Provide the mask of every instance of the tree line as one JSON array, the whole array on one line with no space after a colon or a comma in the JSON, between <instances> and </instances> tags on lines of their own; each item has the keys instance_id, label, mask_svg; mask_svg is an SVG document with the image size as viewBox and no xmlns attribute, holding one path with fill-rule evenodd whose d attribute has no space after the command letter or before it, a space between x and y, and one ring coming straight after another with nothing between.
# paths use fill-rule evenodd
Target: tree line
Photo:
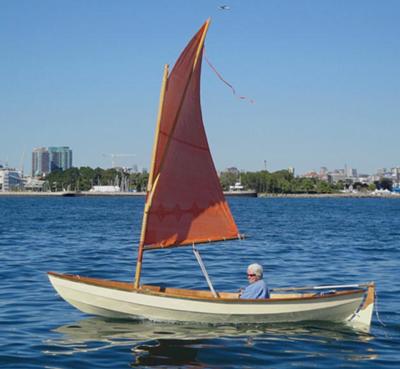
<instances>
[{"instance_id":1,"label":"tree line","mask_svg":"<svg viewBox=\"0 0 400 369\"><path fill-rule=\"evenodd\" d=\"M294 177L292 173L287 170L281 170L274 172L269 172L265 170L254 172L243 172L239 173L230 171L225 171L220 173L220 180L223 190L227 191L233 185L239 180L246 190L253 190L259 193L294 194L334 193L347 188L351 186L358 191L370 191L376 189L392 189L392 184L390 180L384 178L372 184L368 185L357 182L353 183L350 181L340 181L334 184L317 178ZM84 167L72 168L64 171L58 170L52 172L46 176L47 188L53 191L61 191L65 190L78 191L89 191L93 186L102 185L111 185L118 186L124 191L145 191L148 179L148 174L146 171L133 173L114 168L108 169Z\"/></svg>"},{"instance_id":2,"label":"tree line","mask_svg":"<svg viewBox=\"0 0 400 369\"><path fill-rule=\"evenodd\" d=\"M337 185L331 184L325 181L315 178L294 177L292 173L287 170L282 170L274 172L265 171L251 172L240 172L240 181L244 188L261 193L275 193L279 194L302 193L331 193L336 192L343 188L342 184ZM224 190L228 190L230 185L233 185L239 178L237 173L231 172L222 172L220 175L221 184Z\"/></svg>"},{"instance_id":3,"label":"tree line","mask_svg":"<svg viewBox=\"0 0 400 369\"><path fill-rule=\"evenodd\" d=\"M111 185L120 187L125 191L145 191L148 179L148 175L147 171L132 173L114 168L108 169L84 167L76 168L74 167L66 170L57 170L52 172L45 177L47 183L47 187L52 191L61 191L65 190L78 191L88 191L94 186Z\"/></svg>"},{"instance_id":4,"label":"tree line","mask_svg":"<svg viewBox=\"0 0 400 369\"><path fill-rule=\"evenodd\" d=\"M245 189L253 190L259 193L294 194L323 194L336 193L343 190L351 188L358 191L373 191L376 189L386 189L391 191L393 186L393 180L386 178L382 178L369 184L354 181L350 179L341 180L336 183L332 183L318 178L294 177L292 173L287 170L281 170L274 172L269 172L265 170L256 172L241 172L239 177L238 173L228 171L220 173L220 178L221 184L224 190L228 190L231 185L239 180Z\"/></svg>"}]
</instances>

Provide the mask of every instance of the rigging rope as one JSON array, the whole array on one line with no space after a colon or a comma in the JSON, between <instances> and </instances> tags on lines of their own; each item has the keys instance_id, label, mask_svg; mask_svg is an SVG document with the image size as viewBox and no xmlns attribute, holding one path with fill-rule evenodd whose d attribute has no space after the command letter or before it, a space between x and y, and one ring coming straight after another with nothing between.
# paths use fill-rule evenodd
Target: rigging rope
<instances>
[{"instance_id":1,"label":"rigging rope","mask_svg":"<svg viewBox=\"0 0 400 369\"><path fill-rule=\"evenodd\" d=\"M212 70L222 82L226 84L232 91L234 95L238 98L242 100L247 100L252 104L256 103L255 102L254 100L245 96L242 96L237 94L235 89L230 83L226 81L213 65L211 63L208 59L205 53L205 49L204 51L204 58L209 66Z\"/></svg>"},{"instance_id":2,"label":"rigging rope","mask_svg":"<svg viewBox=\"0 0 400 369\"><path fill-rule=\"evenodd\" d=\"M375 290L375 311L378 322L383 326L386 326L381 320L379 316L378 309L378 305L377 294Z\"/></svg>"}]
</instances>

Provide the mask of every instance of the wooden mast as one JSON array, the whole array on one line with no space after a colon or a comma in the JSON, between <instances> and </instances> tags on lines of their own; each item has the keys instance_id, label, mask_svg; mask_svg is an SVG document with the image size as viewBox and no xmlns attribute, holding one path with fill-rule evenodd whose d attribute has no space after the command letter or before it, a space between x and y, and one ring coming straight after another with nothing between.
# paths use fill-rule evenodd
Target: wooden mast
<instances>
[{"instance_id":1,"label":"wooden mast","mask_svg":"<svg viewBox=\"0 0 400 369\"><path fill-rule=\"evenodd\" d=\"M155 164L155 159L159 136L160 126L164 101L165 94L168 78L169 68L168 64L165 64L160 94L159 106L157 120L154 143L153 145L152 160L147 187L147 193L142 224L141 234L140 238L137 261L135 276L135 280L134 287L138 289L139 285L141 271L143 255L143 250L145 233L147 226L148 212L151 206L152 196L154 186L153 185L154 170Z\"/></svg>"},{"instance_id":2,"label":"wooden mast","mask_svg":"<svg viewBox=\"0 0 400 369\"><path fill-rule=\"evenodd\" d=\"M154 174L156 147L157 149L159 130L161 121L162 111L168 75L168 66L164 70L163 84L162 84L159 108L156 133L153 149L153 154L151 170L149 177L146 202L145 206L140 240L138 254L135 277L134 288L139 288L144 248L144 239L147 226L148 213L150 209L154 192L157 186L158 180L164 163L165 155L161 158L158 174L153 181ZM197 64L205 39L211 19L209 18L206 22L196 53L191 74L188 80L177 111L168 140L166 144L164 152L167 152L171 141L186 94L190 81Z\"/></svg>"}]
</instances>

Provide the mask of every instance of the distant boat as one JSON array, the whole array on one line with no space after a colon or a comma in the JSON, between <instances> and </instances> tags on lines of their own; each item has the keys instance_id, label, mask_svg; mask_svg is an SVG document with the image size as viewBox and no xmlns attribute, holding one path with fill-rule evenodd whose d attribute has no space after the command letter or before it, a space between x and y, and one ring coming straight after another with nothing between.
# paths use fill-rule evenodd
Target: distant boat
<instances>
[{"instance_id":1,"label":"distant boat","mask_svg":"<svg viewBox=\"0 0 400 369\"><path fill-rule=\"evenodd\" d=\"M83 312L113 318L126 318L221 324L287 322L296 322L312 320L346 322L364 329L369 329L374 303L374 283L361 284L274 289L269 299L248 300L240 299L238 293L215 291L195 244L237 239L241 237L223 193L211 155L203 124L200 103L200 79L204 40L209 26L210 20L207 20L183 51L170 74L165 65L151 168L149 178L134 283L121 282L52 272L48 273L50 281L61 297ZM143 256L149 251L191 245L211 291L183 289L140 284ZM162 268L162 260L158 266Z\"/></svg>"},{"instance_id":2,"label":"distant boat","mask_svg":"<svg viewBox=\"0 0 400 369\"><path fill-rule=\"evenodd\" d=\"M71 197L80 196L81 194L81 192L77 191L63 191L62 193L61 191L61 196L66 197Z\"/></svg>"},{"instance_id":3,"label":"distant boat","mask_svg":"<svg viewBox=\"0 0 400 369\"><path fill-rule=\"evenodd\" d=\"M237 182L233 185L229 186L229 191L242 191L244 190L244 186L240 183L242 182Z\"/></svg>"},{"instance_id":4,"label":"distant boat","mask_svg":"<svg viewBox=\"0 0 400 369\"><path fill-rule=\"evenodd\" d=\"M223 192L224 196L234 196L239 197L237 196L244 197L256 197L258 196L256 191L252 190L245 190L243 185L242 185L240 181L239 181L234 184L229 186L229 191L225 191Z\"/></svg>"}]
</instances>

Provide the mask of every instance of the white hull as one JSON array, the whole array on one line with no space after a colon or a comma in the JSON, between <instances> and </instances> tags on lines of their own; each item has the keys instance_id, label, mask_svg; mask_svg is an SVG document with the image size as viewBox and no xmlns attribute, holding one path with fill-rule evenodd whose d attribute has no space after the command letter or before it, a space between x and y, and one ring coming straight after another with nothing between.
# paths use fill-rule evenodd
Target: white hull
<instances>
[{"instance_id":1,"label":"white hull","mask_svg":"<svg viewBox=\"0 0 400 369\"><path fill-rule=\"evenodd\" d=\"M99 282L93 284L89 278L66 276L50 273L49 278L52 284L60 296L69 303L85 313L114 318L148 319L155 321L167 321L192 322L216 324L265 323L296 322L314 320L339 322L348 321L361 328L368 328L370 324L373 306L373 300L366 305L366 298L372 291L373 285L365 291L361 290L322 296L293 298L272 295L271 299L246 301L235 298L205 298L181 296L173 296L140 289L138 290L106 286L101 286Z\"/></svg>"}]
</instances>

